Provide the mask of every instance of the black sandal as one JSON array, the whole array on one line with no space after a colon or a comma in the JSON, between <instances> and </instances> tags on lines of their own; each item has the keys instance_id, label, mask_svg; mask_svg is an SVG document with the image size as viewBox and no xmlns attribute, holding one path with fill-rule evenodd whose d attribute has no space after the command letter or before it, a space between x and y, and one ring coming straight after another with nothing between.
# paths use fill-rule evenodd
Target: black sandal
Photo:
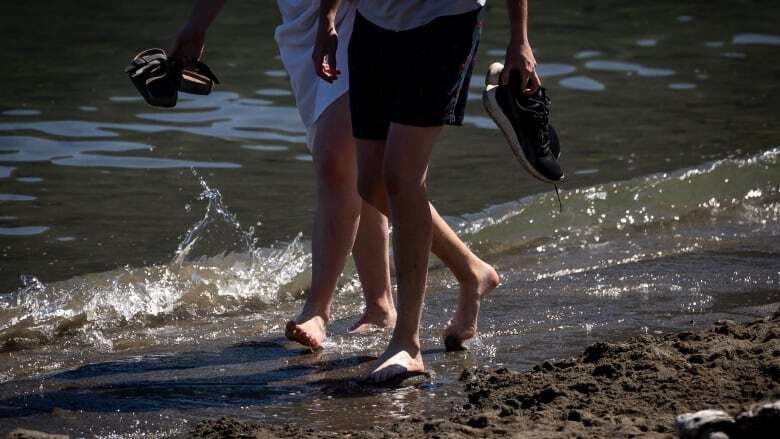
<instances>
[{"instance_id":1,"label":"black sandal","mask_svg":"<svg viewBox=\"0 0 780 439\"><path fill-rule=\"evenodd\" d=\"M212 91L214 83L220 84L217 77L206 64L200 61L192 61L186 68L182 68L180 63L169 59L164 49L155 48L145 50L136 55L125 70L139 92L150 105L169 108L176 106L178 91L201 95L207 95Z\"/></svg>"}]
</instances>

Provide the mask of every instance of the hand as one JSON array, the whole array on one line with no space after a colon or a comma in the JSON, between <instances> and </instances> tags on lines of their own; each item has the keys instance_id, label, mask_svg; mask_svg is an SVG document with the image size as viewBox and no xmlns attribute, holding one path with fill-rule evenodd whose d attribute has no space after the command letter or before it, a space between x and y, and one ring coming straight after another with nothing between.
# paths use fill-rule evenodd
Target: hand
<instances>
[{"instance_id":1,"label":"hand","mask_svg":"<svg viewBox=\"0 0 780 439\"><path fill-rule=\"evenodd\" d=\"M329 83L331 83L336 80L341 72L337 69L336 62L336 56L338 44L338 36L334 24L326 20L322 20L318 30L312 54L312 58L317 75Z\"/></svg>"},{"instance_id":2,"label":"hand","mask_svg":"<svg viewBox=\"0 0 780 439\"><path fill-rule=\"evenodd\" d=\"M531 47L529 43L510 43L507 49L504 68L500 76L500 84L505 85L509 83L509 75L512 70L516 70L520 72L522 76L522 87L524 94L529 95L535 93L541 85L541 81L536 71L536 61Z\"/></svg>"},{"instance_id":3,"label":"hand","mask_svg":"<svg viewBox=\"0 0 780 439\"><path fill-rule=\"evenodd\" d=\"M205 37L206 32L188 23L178 31L171 47L168 52L169 58L180 62L185 66L196 60L200 60L204 51Z\"/></svg>"}]
</instances>

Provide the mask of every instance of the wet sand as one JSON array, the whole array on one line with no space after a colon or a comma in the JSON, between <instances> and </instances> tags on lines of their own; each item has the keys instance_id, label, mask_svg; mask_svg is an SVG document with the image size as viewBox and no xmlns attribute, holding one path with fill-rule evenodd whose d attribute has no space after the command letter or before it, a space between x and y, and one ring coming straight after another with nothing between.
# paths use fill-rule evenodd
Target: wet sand
<instances>
[{"instance_id":1,"label":"wet sand","mask_svg":"<svg viewBox=\"0 0 780 439\"><path fill-rule=\"evenodd\" d=\"M780 309L771 317L746 323L724 320L705 330L662 336L641 336L617 343L596 342L575 358L545 362L529 371L517 372L505 368L490 370L464 370L461 376L467 398L460 407L453 407L450 416L441 418L412 418L396 423L374 426L370 431L315 431L302 425L249 424L230 418L202 421L189 434L195 438L238 437L301 437L314 438L337 437L393 438L398 437L495 437L511 435L533 438L566 437L667 437L676 436L673 419L679 414L713 408L722 409L733 415L745 411L756 403L780 399ZM754 433L749 437L763 437Z\"/></svg>"}]
</instances>

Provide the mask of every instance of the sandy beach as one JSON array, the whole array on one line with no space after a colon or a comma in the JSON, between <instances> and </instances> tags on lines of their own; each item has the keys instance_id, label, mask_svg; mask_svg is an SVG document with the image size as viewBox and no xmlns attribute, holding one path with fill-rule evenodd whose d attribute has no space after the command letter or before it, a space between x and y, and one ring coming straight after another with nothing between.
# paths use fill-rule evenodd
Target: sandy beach
<instances>
[{"instance_id":1,"label":"sandy beach","mask_svg":"<svg viewBox=\"0 0 780 439\"><path fill-rule=\"evenodd\" d=\"M771 317L746 323L724 320L701 332L684 332L659 337L641 336L617 343L598 342L590 346L579 357L545 362L528 371L515 371L504 368L489 370L464 370L461 377L467 396L462 405L453 407L451 416L439 418L413 418L397 423L376 426L368 431L315 431L302 425L246 424L232 418L201 421L189 435L194 438L241 437L296 437L319 438L342 437L376 438L425 437L522 437L535 438L570 437L676 437L674 421L676 415L707 409L721 409L733 415L746 411L756 403L780 399L780 309ZM771 437L769 430L735 431L730 437Z\"/></svg>"}]
</instances>

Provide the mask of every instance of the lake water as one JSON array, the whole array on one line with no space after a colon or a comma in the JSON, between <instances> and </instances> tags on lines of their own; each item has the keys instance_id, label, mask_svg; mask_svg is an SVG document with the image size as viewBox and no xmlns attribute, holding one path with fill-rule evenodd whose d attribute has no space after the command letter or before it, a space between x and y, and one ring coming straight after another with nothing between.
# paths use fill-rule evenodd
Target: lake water
<instances>
[{"instance_id":1,"label":"lake water","mask_svg":"<svg viewBox=\"0 0 780 439\"><path fill-rule=\"evenodd\" d=\"M746 319L772 312L780 301L780 60L779 5L773 2L611 2L588 5L564 0L532 4L531 34L562 147L561 161L567 172L560 213L552 188L526 176L481 106L482 76L473 78L465 127L447 128L434 154L429 180L430 198L476 252L498 268L504 281L483 306L480 337L468 353L444 354L439 336L454 307L457 289L454 279L434 260L423 322L425 360L434 375L429 383L395 390L363 389L345 380L364 369L388 339L384 332L348 337L344 331L361 312L360 287L351 269L344 275L325 352L311 355L282 339L283 323L301 307L311 262L308 247L314 203L313 169L286 77L271 35L279 18L274 2L231 2L209 33L205 59L224 83L208 97L182 96L175 110L155 109L144 104L122 71L129 59L144 47L165 46L188 13L189 2L44 2L38 0L0 4L4 86L0 91L0 434L19 426L87 436L177 436L199 419L228 414L251 420L306 421L316 428L361 428L409 416L442 414L461 401L458 377L463 367L528 367L545 359L570 355L592 342L699 327L721 318ZM508 34L503 3L491 1L475 73L502 57Z\"/></svg>"}]
</instances>

